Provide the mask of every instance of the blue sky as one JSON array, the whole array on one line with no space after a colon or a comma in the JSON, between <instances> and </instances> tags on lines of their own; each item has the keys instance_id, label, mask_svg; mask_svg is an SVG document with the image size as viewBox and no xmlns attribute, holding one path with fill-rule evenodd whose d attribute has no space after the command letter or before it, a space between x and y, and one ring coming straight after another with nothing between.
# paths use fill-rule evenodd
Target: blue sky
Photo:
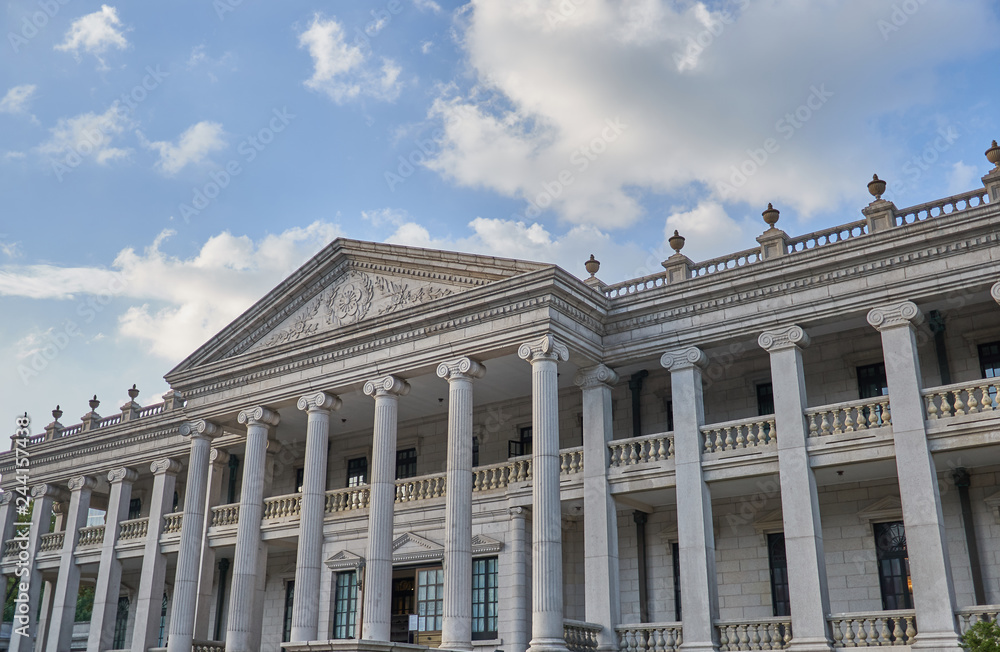
<instances>
[{"instance_id":1,"label":"blue sky","mask_svg":"<svg viewBox=\"0 0 1000 652\"><path fill-rule=\"evenodd\" d=\"M765 229L759 214L769 201L783 211L779 225L792 236L860 218L872 172L889 181L888 197L901 207L976 188L989 167L982 153L1000 133L996 108L998 5L987 0L808 1L536 0L483 1L399 0L366 3L260 2L229 0L104 5L85 0L13 0L6 3L6 33L0 65L0 411L11 418L27 410L39 431L57 402L64 410L63 424L77 423L94 393L102 400L101 415L115 414L135 382L146 405L168 389L161 376L336 236L444 248L555 262L579 276L590 253L604 262L599 277L610 283L654 272L669 252L664 238L678 228L688 239L684 252L697 261L745 248Z\"/></svg>"}]
</instances>

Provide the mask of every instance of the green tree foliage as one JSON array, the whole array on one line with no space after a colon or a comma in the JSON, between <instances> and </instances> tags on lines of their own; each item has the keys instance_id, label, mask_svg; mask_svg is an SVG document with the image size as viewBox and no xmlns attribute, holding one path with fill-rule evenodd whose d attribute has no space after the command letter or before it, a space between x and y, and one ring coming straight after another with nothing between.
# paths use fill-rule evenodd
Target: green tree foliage
<instances>
[{"instance_id":1,"label":"green tree foliage","mask_svg":"<svg viewBox=\"0 0 1000 652\"><path fill-rule=\"evenodd\" d=\"M1000 626L995 622L980 621L968 630L961 638L961 643L962 647L970 652L1000 652Z\"/></svg>"}]
</instances>

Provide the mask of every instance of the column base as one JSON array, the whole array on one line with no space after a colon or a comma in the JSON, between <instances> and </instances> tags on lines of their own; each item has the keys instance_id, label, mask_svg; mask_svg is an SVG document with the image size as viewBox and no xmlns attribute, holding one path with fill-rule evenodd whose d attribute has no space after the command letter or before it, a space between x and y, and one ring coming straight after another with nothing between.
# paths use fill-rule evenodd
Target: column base
<instances>
[{"instance_id":1,"label":"column base","mask_svg":"<svg viewBox=\"0 0 1000 652\"><path fill-rule=\"evenodd\" d=\"M470 652L473 650L473 646L471 642L457 642L451 641L451 642L442 640L437 649L458 652Z\"/></svg>"},{"instance_id":2,"label":"column base","mask_svg":"<svg viewBox=\"0 0 1000 652\"><path fill-rule=\"evenodd\" d=\"M793 637L787 649L791 652L831 652L832 648L831 641L824 637L819 637L805 638Z\"/></svg>"},{"instance_id":3,"label":"column base","mask_svg":"<svg viewBox=\"0 0 1000 652\"><path fill-rule=\"evenodd\" d=\"M929 652L947 651L952 652L962 649L959 641L959 637L953 632L920 632L916 636L914 641L911 646L911 650L918 650Z\"/></svg>"},{"instance_id":4,"label":"column base","mask_svg":"<svg viewBox=\"0 0 1000 652\"><path fill-rule=\"evenodd\" d=\"M537 638L531 640L529 644L528 652L569 652L564 638Z\"/></svg>"}]
</instances>

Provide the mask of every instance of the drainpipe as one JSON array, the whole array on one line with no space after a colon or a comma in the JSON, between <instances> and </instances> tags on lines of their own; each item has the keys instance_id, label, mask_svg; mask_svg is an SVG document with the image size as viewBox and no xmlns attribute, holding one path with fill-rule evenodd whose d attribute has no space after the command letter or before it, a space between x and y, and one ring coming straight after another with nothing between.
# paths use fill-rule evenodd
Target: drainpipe
<instances>
[{"instance_id":1,"label":"drainpipe","mask_svg":"<svg viewBox=\"0 0 1000 652\"><path fill-rule=\"evenodd\" d=\"M929 312L928 317L928 325L934 336L935 347L942 385L948 385L952 383L949 362L944 338L945 334L945 321L943 315L938 311L934 310Z\"/></svg>"},{"instance_id":2,"label":"drainpipe","mask_svg":"<svg viewBox=\"0 0 1000 652\"><path fill-rule=\"evenodd\" d=\"M962 517L970 562L970 567L974 589L976 605L986 604L983 577L974 521L969 493L970 481L970 475L966 468L957 468L953 473L953 479L958 489L962 513Z\"/></svg>"},{"instance_id":3,"label":"drainpipe","mask_svg":"<svg viewBox=\"0 0 1000 652\"><path fill-rule=\"evenodd\" d=\"M647 592L647 559L646 530L647 514L640 511L633 511L633 519L636 525L638 581L640 622L644 623L649 622L648 615Z\"/></svg>"},{"instance_id":4,"label":"drainpipe","mask_svg":"<svg viewBox=\"0 0 1000 652\"><path fill-rule=\"evenodd\" d=\"M628 385L631 392L632 404L632 436L637 437L641 435L641 424L640 397L643 381L650 373L646 370L642 370L633 374L630 378Z\"/></svg>"}]
</instances>

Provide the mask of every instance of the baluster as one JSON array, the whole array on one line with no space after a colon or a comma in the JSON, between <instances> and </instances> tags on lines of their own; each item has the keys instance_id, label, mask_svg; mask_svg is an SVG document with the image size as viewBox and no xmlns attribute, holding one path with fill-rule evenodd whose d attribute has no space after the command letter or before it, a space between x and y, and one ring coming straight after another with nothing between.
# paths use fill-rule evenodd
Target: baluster
<instances>
[{"instance_id":1,"label":"baluster","mask_svg":"<svg viewBox=\"0 0 1000 652\"><path fill-rule=\"evenodd\" d=\"M901 617L893 617L893 631L894 645L904 645L906 644L904 628L901 625Z\"/></svg>"},{"instance_id":2,"label":"baluster","mask_svg":"<svg viewBox=\"0 0 1000 652\"><path fill-rule=\"evenodd\" d=\"M890 402L886 398L881 404L883 409L882 414L882 426L892 425L891 424Z\"/></svg>"},{"instance_id":3,"label":"baluster","mask_svg":"<svg viewBox=\"0 0 1000 652\"><path fill-rule=\"evenodd\" d=\"M739 644L739 650L744 651L749 650L748 624L742 623L737 626L738 630Z\"/></svg>"},{"instance_id":4,"label":"baluster","mask_svg":"<svg viewBox=\"0 0 1000 652\"><path fill-rule=\"evenodd\" d=\"M670 435L669 439L668 456L670 457L674 457L675 453L674 444L674 437Z\"/></svg>"},{"instance_id":5,"label":"baluster","mask_svg":"<svg viewBox=\"0 0 1000 652\"><path fill-rule=\"evenodd\" d=\"M916 635L916 630L914 626L914 618L909 616L904 616L906 643L911 644L913 639Z\"/></svg>"},{"instance_id":6,"label":"baluster","mask_svg":"<svg viewBox=\"0 0 1000 652\"><path fill-rule=\"evenodd\" d=\"M703 435L705 443L704 448L704 453L709 453L713 452L713 431L704 431Z\"/></svg>"},{"instance_id":7,"label":"baluster","mask_svg":"<svg viewBox=\"0 0 1000 652\"><path fill-rule=\"evenodd\" d=\"M663 436L657 438L658 448L657 450L656 461L666 460L669 454L667 447L667 438Z\"/></svg>"},{"instance_id":8,"label":"baluster","mask_svg":"<svg viewBox=\"0 0 1000 652\"><path fill-rule=\"evenodd\" d=\"M728 626L719 626L718 629L720 640L720 650L729 650Z\"/></svg>"},{"instance_id":9,"label":"baluster","mask_svg":"<svg viewBox=\"0 0 1000 652\"><path fill-rule=\"evenodd\" d=\"M974 387L966 390L968 395L968 402L967 400L968 412L970 414L974 414L979 412L978 406L979 404L975 396L974 392L976 388Z\"/></svg>"},{"instance_id":10,"label":"baluster","mask_svg":"<svg viewBox=\"0 0 1000 652\"><path fill-rule=\"evenodd\" d=\"M867 640L869 635L868 633L868 629L871 623L868 618L863 618L858 621L859 623L857 639L857 647L868 647Z\"/></svg>"},{"instance_id":11,"label":"baluster","mask_svg":"<svg viewBox=\"0 0 1000 652\"><path fill-rule=\"evenodd\" d=\"M881 621L882 625L880 635L880 645L884 646L888 646L892 645L892 637L891 632L889 625L888 618L882 618Z\"/></svg>"},{"instance_id":12,"label":"baluster","mask_svg":"<svg viewBox=\"0 0 1000 652\"><path fill-rule=\"evenodd\" d=\"M849 408L845 410L846 414L844 422L844 432L853 432L855 429L855 422L852 416L851 409Z\"/></svg>"},{"instance_id":13,"label":"baluster","mask_svg":"<svg viewBox=\"0 0 1000 652\"><path fill-rule=\"evenodd\" d=\"M732 429L736 432L735 444L735 448L742 449L746 447L747 442L745 438L743 433L744 429L742 426L736 426Z\"/></svg>"},{"instance_id":14,"label":"baluster","mask_svg":"<svg viewBox=\"0 0 1000 652\"><path fill-rule=\"evenodd\" d=\"M822 435L826 435L830 434L831 430L830 431L829 412L824 410L822 413L822 418L820 430Z\"/></svg>"},{"instance_id":15,"label":"baluster","mask_svg":"<svg viewBox=\"0 0 1000 652\"><path fill-rule=\"evenodd\" d=\"M953 392L954 398L954 411L956 415L963 415L967 413L965 409L965 405L961 398L961 391Z\"/></svg>"},{"instance_id":16,"label":"baluster","mask_svg":"<svg viewBox=\"0 0 1000 652\"><path fill-rule=\"evenodd\" d=\"M764 422L755 422L747 426L747 447L750 448L763 444L764 432Z\"/></svg>"},{"instance_id":17,"label":"baluster","mask_svg":"<svg viewBox=\"0 0 1000 652\"><path fill-rule=\"evenodd\" d=\"M843 643L843 639L844 635L842 629L842 620L835 620L831 623L832 625L833 634L834 642L834 647L844 647Z\"/></svg>"},{"instance_id":18,"label":"baluster","mask_svg":"<svg viewBox=\"0 0 1000 652\"><path fill-rule=\"evenodd\" d=\"M662 629L657 628L653 630L654 643L655 641L654 650L656 652L665 652L664 639L662 633Z\"/></svg>"},{"instance_id":19,"label":"baluster","mask_svg":"<svg viewBox=\"0 0 1000 652\"><path fill-rule=\"evenodd\" d=\"M842 424L847 420L841 417L843 412L845 416L849 414L849 410L844 410L841 408L836 408L831 412L832 420L831 429L833 434L840 434L844 432Z\"/></svg>"},{"instance_id":20,"label":"baluster","mask_svg":"<svg viewBox=\"0 0 1000 652\"><path fill-rule=\"evenodd\" d=\"M818 436L818 427L816 422L817 414L813 413L807 415L809 426L809 432L808 437L813 437Z\"/></svg>"},{"instance_id":21,"label":"baluster","mask_svg":"<svg viewBox=\"0 0 1000 652\"><path fill-rule=\"evenodd\" d=\"M855 619L849 618L843 621L846 625L844 637L844 647L856 647L854 631L853 627Z\"/></svg>"},{"instance_id":22,"label":"baluster","mask_svg":"<svg viewBox=\"0 0 1000 652\"><path fill-rule=\"evenodd\" d=\"M925 397L927 414L929 420L934 420L938 419L938 410L935 402L935 398L939 395L937 394L933 394Z\"/></svg>"},{"instance_id":23,"label":"baluster","mask_svg":"<svg viewBox=\"0 0 1000 652\"><path fill-rule=\"evenodd\" d=\"M759 632L759 625L755 623L751 623L748 627L750 631L750 646L749 646L751 650L761 650L760 644L761 638Z\"/></svg>"},{"instance_id":24,"label":"baluster","mask_svg":"<svg viewBox=\"0 0 1000 652\"><path fill-rule=\"evenodd\" d=\"M725 434L725 442L722 450L730 450L734 448L734 440L732 435L734 428L730 427L724 428Z\"/></svg>"}]
</instances>

